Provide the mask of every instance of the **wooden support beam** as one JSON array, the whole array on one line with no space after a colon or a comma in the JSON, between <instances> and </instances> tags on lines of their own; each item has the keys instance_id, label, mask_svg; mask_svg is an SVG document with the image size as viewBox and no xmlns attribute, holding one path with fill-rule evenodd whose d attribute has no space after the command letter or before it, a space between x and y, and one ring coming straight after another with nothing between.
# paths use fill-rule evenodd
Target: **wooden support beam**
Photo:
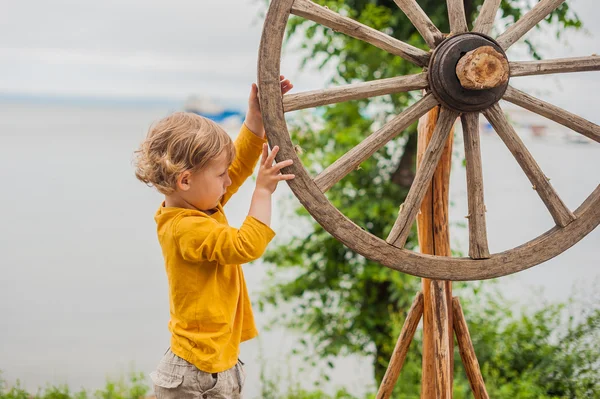
<instances>
[{"instance_id":1,"label":"wooden support beam","mask_svg":"<svg viewBox=\"0 0 600 399\"><path fill-rule=\"evenodd\" d=\"M453 143L453 131L451 131L445 143L441 158L433 176L432 182L427 189L416 218L417 222L418 240L421 253L444 256L451 256L448 221L449 181ZM436 299L437 291L432 291L431 280L423 278L422 285L424 299L423 322L423 338L422 381L421 398L425 399L436 398L435 374L436 370L433 321L434 313L433 303ZM426 150L432 137L438 121L440 107L436 107L420 119L418 129L417 168L422 165ZM447 312L446 317L448 321L449 331L448 339L449 347L453 349L452 320L452 312ZM450 281L443 282L447 302L451 301L452 285ZM450 349L449 368L453 369L453 350Z\"/></svg>"},{"instance_id":2,"label":"wooden support beam","mask_svg":"<svg viewBox=\"0 0 600 399\"><path fill-rule=\"evenodd\" d=\"M452 399L453 382L452 373L453 373L452 362L453 341L452 336L452 323L449 317L451 313L449 306L448 293L446 286L446 282L438 280L431 280L431 287L433 311L433 325L434 357L435 371L434 375L436 398L441 399Z\"/></svg>"},{"instance_id":3,"label":"wooden support beam","mask_svg":"<svg viewBox=\"0 0 600 399\"><path fill-rule=\"evenodd\" d=\"M453 323L461 357L475 399L489 399L489 398L474 349L459 299L454 296L452 303L454 323Z\"/></svg>"},{"instance_id":4,"label":"wooden support beam","mask_svg":"<svg viewBox=\"0 0 600 399\"><path fill-rule=\"evenodd\" d=\"M377 394L376 399L388 399L391 395L402 368L411 343L423 313L423 295L420 291L416 296L407 314L402 330L398 339L389 364Z\"/></svg>"}]
</instances>

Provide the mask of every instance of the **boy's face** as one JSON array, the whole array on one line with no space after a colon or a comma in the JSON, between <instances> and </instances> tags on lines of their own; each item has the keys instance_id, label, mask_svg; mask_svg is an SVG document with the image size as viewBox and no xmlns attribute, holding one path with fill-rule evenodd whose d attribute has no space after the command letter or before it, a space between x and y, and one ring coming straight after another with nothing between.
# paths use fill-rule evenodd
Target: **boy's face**
<instances>
[{"instance_id":1,"label":"boy's face","mask_svg":"<svg viewBox=\"0 0 600 399\"><path fill-rule=\"evenodd\" d=\"M187 202L199 210L206 211L213 209L217 206L227 189L232 183L228 173L229 165L226 151L223 151L219 156L210 162L207 166L200 170L183 177L180 185L182 198Z\"/></svg>"}]
</instances>

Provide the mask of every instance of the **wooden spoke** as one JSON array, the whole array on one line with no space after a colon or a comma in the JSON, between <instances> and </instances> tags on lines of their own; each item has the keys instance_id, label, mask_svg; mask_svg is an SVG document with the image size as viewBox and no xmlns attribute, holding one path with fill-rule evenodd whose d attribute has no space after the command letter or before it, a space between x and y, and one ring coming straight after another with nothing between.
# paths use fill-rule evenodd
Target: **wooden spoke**
<instances>
[{"instance_id":1,"label":"wooden spoke","mask_svg":"<svg viewBox=\"0 0 600 399\"><path fill-rule=\"evenodd\" d=\"M600 70L600 57L595 55L587 57L582 57L558 59L540 61L518 62L510 62L511 77L552 74L557 73L585 72L586 71L596 71Z\"/></svg>"},{"instance_id":2,"label":"wooden spoke","mask_svg":"<svg viewBox=\"0 0 600 399\"><path fill-rule=\"evenodd\" d=\"M411 343L423 313L424 303L423 293L419 292L414 299L406 318L392 355L391 359L375 399L386 399L390 398L392 392L402 368Z\"/></svg>"},{"instance_id":3,"label":"wooden spoke","mask_svg":"<svg viewBox=\"0 0 600 399\"><path fill-rule=\"evenodd\" d=\"M432 108L437 105L437 101L431 93L427 95L390 121L380 129L370 135L358 145L338 159L315 178L315 182L318 187L323 193L327 191L336 183L357 167L382 147L388 142L395 137Z\"/></svg>"},{"instance_id":4,"label":"wooden spoke","mask_svg":"<svg viewBox=\"0 0 600 399\"><path fill-rule=\"evenodd\" d=\"M597 142L600 142L600 126L595 124L565 110L536 98L514 88L509 86L504 95L503 99L522 107L556 122L577 132Z\"/></svg>"},{"instance_id":5,"label":"wooden spoke","mask_svg":"<svg viewBox=\"0 0 600 399\"><path fill-rule=\"evenodd\" d=\"M393 0L406 15L421 35L427 44L431 49L435 48L440 42L444 40L444 36L425 13L416 1L417 0Z\"/></svg>"},{"instance_id":6,"label":"wooden spoke","mask_svg":"<svg viewBox=\"0 0 600 399\"><path fill-rule=\"evenodd\" d=\"M489 253L487 236L485 212L483 182L479 129L479 113L465 113L461 117L464 139L467 179L468 201L469 241L469 256L474 259L482 259L489 258Z\"/></svg>"},{"instance_id":7,"label":"wooden spoke","mask_svg":"<svg viewBox=\"0 0 600 399\"><path fill-rule=\"evenodd\" d=\"M485 1L477 18L474 25L473 32L476 32L484 34L489 35L493 26L495 18L501 2L501 0L485 0Z\"/></svg>"},{"instance_id":8,"label":"wooden spoke","mask_svg":"<svg viewBox=\"0 0 600 399\"><path fill-rule=\"evenodd\" d=\"M378 96L421 89L427 87L428 81L426 73L403 76L361 83L351 84L339 87L328 89L311 91L289 95L285 95L283 99L284 111L288 112L296 110L353 100L368 98Z\"/></svg>"},{"instance_id":9,"label":"wooden spoke","mask_svg":"<svg viewBox=\"0 0 600 399\"><path fill-rule=\"evenodd\" d=\"M506 50L513 44L516 42L530 30L565 1L566 0L540 0L532 9L504 32L496 40L501 47Z\"/></svg>"},{"instance_id":10,"label":"wooden spoke","mask_svg":"<svg viewBox=\"0 0 600 399\"><path fill-rule=\"evenodd\" d=\"M427 65L430 56L426 52L383 33L349 18L332 11L309 0L295 0L292 7L291 12L296 15L303 17L355 38L369 43L390 53L401 57L417 65L422 66Z\"/></svg>"},{"instance_id":11,"label":"wooden spoke","mask_svg":"<svg viewBox=\"0 0 600 399\"><path fill-rule=\"evenodd\" d=\"M475 399L489 399L489 398L473 346L467 324L458 298L454 297L452 301L453 315L453 325L459 347L460 355Z\"/></svg>"},{"instance_id":12,"label":"wooden spoke","mask_svg":"<svg viewBox=\"0 0 600 399\"><path fill-rule=\"evenodd\" d=\"M468 29L465 12L464 4L463 0L447 0L447 4L451 33L454 34L463 33L468 31Z\"/></svg>"},{"instance_id":13,"label":"wooden spoke","mask_svg":"<svg viewBox=\"0 0 600 399\"><path fill-rule=\"evenodd\" d=\"M534 188L548 209L552 216L558 226L563 227L567 225L575 219L574 215L566 206L555 191L548 179L544 174L517 134L504 115L502 110L498 104L496 104L484 111L484 114L515 158L533 185Z\"/></svg>"},{"instance_id":14,"label":"wooden spoke","mask_svg":"<svg viewBox=\"0 0 600 399\"><path fill-rule=\"evenodd\" d=\"M412 185L406 198L405 203L401 206L399 215L386 241L391 244L399 248L403 248L426 191L430 183L440 158L449 133L453 126L455 121L459 114L446 108L442 108L434 131Z\"/></svg>"}]
</instances>

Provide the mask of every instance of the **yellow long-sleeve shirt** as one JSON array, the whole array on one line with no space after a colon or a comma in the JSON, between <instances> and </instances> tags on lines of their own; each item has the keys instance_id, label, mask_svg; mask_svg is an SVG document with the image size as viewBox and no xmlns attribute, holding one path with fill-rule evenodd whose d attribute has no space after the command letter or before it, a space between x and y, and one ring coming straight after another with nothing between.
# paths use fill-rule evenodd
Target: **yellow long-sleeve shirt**
<instances>
[{"instance_id":1,"label":"yellow long-sleeve shirt","mask_svg":"<svg viewBox=\"0 0 600 399\"><path fill-rule=\"evenodd\" d=\"M239 344L256 336L257 332L241 264L249 262L260 257L275 234L269 227L249 215L239 229L230 227L222 207L251 174L261 153L264 141L243 126L235 142L236 157L229 169L232 183L214 213L209 215L197 210L161 206L155 216L159 241L162 249L169 284L171 349L175 354L193 364L201 370L210 373L221 372L235 366L239 352Z\"/></svg>"}]
</instances>

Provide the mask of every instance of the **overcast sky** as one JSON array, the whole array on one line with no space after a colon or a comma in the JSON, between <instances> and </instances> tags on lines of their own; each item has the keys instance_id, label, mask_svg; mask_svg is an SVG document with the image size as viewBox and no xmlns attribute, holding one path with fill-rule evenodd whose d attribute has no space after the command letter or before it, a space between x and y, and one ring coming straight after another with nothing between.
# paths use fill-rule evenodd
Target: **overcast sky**
<instances>
[{"instance_id":1,"label":"overcast sky","mask_svg":"<svg viewBox=\"0 0 600 399\"><path fill-rule=\"evenodd\" d=\"M69 95L185 98L192 93L239 102L244 101L250 83L255 80L257 55L263 22L259 12L264 4L264 0L95 0L0 0L0 93L64 94ZM517 78L513 84L578 112L598 122L596 107L598 96L586 99L585 92L600 93L600 71L556 77ZM541 34L534 33L545 58L588 55L600 52L600 7L595 0L570 0L570 4L584 22L587 32L568 35L559 43L549 31ZM324 74L298 71L298 57L286 56L282 70L295 81L296 91L324 87ZM509 53L513 59L527 57Z\"/></svg>"}]
</instances>

